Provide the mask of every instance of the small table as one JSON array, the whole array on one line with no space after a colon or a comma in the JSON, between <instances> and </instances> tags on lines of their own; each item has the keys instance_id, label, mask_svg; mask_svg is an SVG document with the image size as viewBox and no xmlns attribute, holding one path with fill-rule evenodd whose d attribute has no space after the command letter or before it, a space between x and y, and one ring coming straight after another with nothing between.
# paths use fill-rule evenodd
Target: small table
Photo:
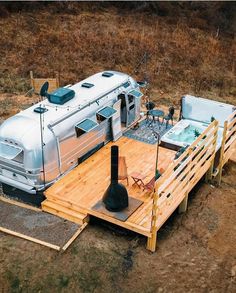
<instances>
[{"instance_id":1,"label":"small table","mask_svg":"<svg viewBox=\"0 0 236 293\"><path fill-rule=\"evenodd\" d=\"M134 172L130 174L131 177L134 181L133 185L137 185L140 188L144 186L144 182L143 181L146 177L147 176L137 172Z\"/></svg>"},{"instance_id":2,"label":"small table","mask_svg":"<svg viewBox=\"0 0 236 293\"><path fill-rule=\"evenodd\" d=\"M154 122L156 117L157 117L157 121L160 122L159 118L162 117L163 119L164 115L164 111L156 109L154 110L150 110L149 112L149 116L150 114L153 118L153 120Z\"/></svg>"}]
</instances>

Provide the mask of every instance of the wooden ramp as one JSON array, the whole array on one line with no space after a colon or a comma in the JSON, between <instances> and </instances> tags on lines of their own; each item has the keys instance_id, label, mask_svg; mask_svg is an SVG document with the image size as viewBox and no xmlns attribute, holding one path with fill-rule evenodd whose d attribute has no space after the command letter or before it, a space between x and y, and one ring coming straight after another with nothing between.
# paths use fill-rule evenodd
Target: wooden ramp
<instances>
[{"instance_id":1,"label":"wooden ramp","mask_svg":"<svg viewBox=\"0 0 236 293\"><path fill-rule=\"evenodd\" d=\"M126 137L122 137L115 143L109 143L49 188L45 193L46 199L42 204L43 210L62 217L80 224L88 220L88 216L92 215L118 225L146 236L150 236L152 205L153 198L152 192L133 185L132 179L130 178L128 187L125 179L122 183L126 186L130 196L144 202L126 221L121 221L112 216L107 215L93 209L94 205L101 199L110 182L110 149L113 144L119 145L119 155L126 158L128 170L128 174L135 172L139 172L146 175L143 183L147 183L155 175L156 149L156 145L146 144ZM170 150L160 147L159 152L158 169L166 170L173 159L175 155L175 151Z\"/></svg>"}]
</instances>

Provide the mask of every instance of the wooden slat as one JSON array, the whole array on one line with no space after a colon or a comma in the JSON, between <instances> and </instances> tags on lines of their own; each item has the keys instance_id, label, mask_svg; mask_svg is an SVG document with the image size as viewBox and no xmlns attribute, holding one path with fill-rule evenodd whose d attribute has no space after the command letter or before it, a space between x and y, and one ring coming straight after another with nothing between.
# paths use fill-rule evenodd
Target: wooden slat
<instances>
[{"instance_id":1,"label":"wooden slat","mask_svg":"<svg viewBox=\"0 0 236 293\"><path fill-rule=\"evenodd\" d=\"M52 214L63 218L73 222L81 225L86 221L88 221L88 216L87 216L83 219L80 218L80 217L72 215L70 213L63 211L63 208L57 210L51 207L46 205L42 205L42 208L44 211Z\"/></svg>"},{"instance_id":2,"label":"wooden slat","mask_svg":"<svg viewBox=\"0 0 236 293\"><path fill-rule=\"evenodd\" d=\"M86 221L76 232L68 241L62 248L63 251L65 251L73 242L81 233L85 228L88 224Z\"/></svg>"},{"instance_id":3,"label":"wooden slat","mask_svg":"<svg viewBox=\"0 0 236 293\"><path fill-rule=\"evenodd\" d=\"M18 206L24 208L39 212L41 212L43 211L39 208L37 208L33 206L23 203L21 203L21 202L6 198L2 196L0 196L0 200L4 202Z\"/></svg>"},{"instance_id":4,"label":"wooden slat","mask_svg":"<svg viewBox=\"0 0 236 293\"><path fill-rule=\"evenodd\" d=\"M42 207L45 208L45 206L47 207L55 210L55 214L56 213L60 211L64 213L69 215L70 216L74 217L83 222L86 220L87 216L87 214L84 214L80 212L76 211L72 210L74 209L64 207L56 202L51 201L47 200L46 199L43 203L42 201Z\"/></svg>"},{"instance_id":5,"label":"wooden slat","mask_svg":"<svg viewBox=\"0 0 236 293\"><path fill-rule=\"evenodd\" d=\"M232 119L236 118L236 111L235 111L229 115L227 119L227 121L231 121Z\"/></svg>"},{"instance_id":6,"label":"wooden slat","mask_svg":"<svg viewBox=\"0 0 236 293\"><path fill-rule=\"evenodd\" d=\"M30 71L30 80L32 88L33 88L35 93L39 94L42 86L47 80L49 84L49 87L48 92L51 92L59 88L59 75L57 72L55 78L34 78L33 73L34 72Z\"/></svg>"},{"instance_id":7,"label":"wooden slat","mask_svg":"<svg viewBox=\"0 0 236 293\"><path fill-rule=\"evenodd\" d=\"M231 135L232 137L232 133L233 135L236 130L236 125L235 125L231 128L229 128L229 125L227 129L226 139L227 141L230 137ZM236 121L235 122L236 124Z\"/></svg>"},{"instance_id":8,"label":"wooden slat","mask_svg":"<svg viewBox=\"0 0 236 293\"><path fill-rule=\"evenodd\" d=\"M58 251L60 250L60 247L49 243L32 237L16 232L3 227L0 227L0 231L11 235L14 236L16 236L23 239L39 244L50 248Z\"/></svg>"},{"instance_id":9,"label":"wooden slat","mask_svg":"<svg viewBox=\"0 0 236 293\"><path fill-rule=\"evenodd\" d=\"M222 177L222 173L223 167L228 161L232 154L233 154L236 140L236 111L234 111L228 118L225 122L224 125L224 129L222 139L221 149L220 154L219 165L217 166L218 172L216 178L218 185L220 185Z\"/></svg>"}]
</instances>

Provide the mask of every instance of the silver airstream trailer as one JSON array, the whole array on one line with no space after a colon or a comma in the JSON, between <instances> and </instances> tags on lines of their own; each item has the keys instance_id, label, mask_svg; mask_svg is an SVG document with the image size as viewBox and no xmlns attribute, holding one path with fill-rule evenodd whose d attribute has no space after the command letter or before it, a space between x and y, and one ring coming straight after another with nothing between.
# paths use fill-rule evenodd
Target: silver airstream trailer
<instances>
[{"instance_id":1,"label":"silver airstream trailer","mask_svg":"<svg viewBox=\"0 0 236 293\"><path fill-rule=\"evenodd\" d=\"M0 181L3 185L32 194L42 191L64 174L73 168L105 144L111 140L117 140L122 134L122 129L128 127L137 121L140 115L140 103L142 94L139 90L139 86L133 78L123 73L112 71L104 71L96 74L74 85L61 88L50 94L42 101L6 120L0 127Z\"/></svg>"}]
</instances>

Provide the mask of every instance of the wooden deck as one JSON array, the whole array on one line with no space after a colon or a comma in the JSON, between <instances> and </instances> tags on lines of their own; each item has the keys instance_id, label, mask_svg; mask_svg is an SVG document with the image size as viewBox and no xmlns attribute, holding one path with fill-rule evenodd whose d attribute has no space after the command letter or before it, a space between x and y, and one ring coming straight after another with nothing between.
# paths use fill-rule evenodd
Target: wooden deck
<instances>
[{"instance_id":1,"label":"wooden deck","mask_svg":"<svg viewBox=\"0 0 236 293\"><path fill-rule=\"evenodd\" d=\"M92 208L102 197L110 182L110 151L112 144L119 145L119 156L125 156L128 168L128 173L137 172L147 175L143 182L147 183L155 174L156 151L156 145L147 144L131 139L122 136L117 142L108 144L85 161L49 188L45 193L46 199L42 205L43 210L53 213L73 221L80 223L88 221L88 216L91 215L98 217L146 236L150 236L153 197L150 191L145 191L137 186L133 186L133 180L129 176L129 183L128 187L125 180L122 182L127 188L129 196L142 200L144 203L124 222L94 210ZM163 171L167 169L175 156L175 152L161 147L159 147L158 169Z\"/></svg>"},{"instance_id":2,"label":"wooden deck","mask_svg":"<svg viewBox=\"0 0 236 293\"><path fill-rule=\"evenodd\" d=\"M212 179L218 128L218 123L215 119L196 139L178 158L174 159L176 152L163 148L159 147L158 168L163 175L155 182L155 192L145 191L134 185L130 177L130 183L127 187L129 195L144 202L126 221L119 220L114 216L118 214L108 215L93 208L102 198L105 191L110 183L110 153L111 147L114 143L119 146L120 156L125 156L128 167L128 173L138 172L146 175L145 184L155 175L156 149L156 145L151 145L140 142L124 137L120 138L117 142L108 144L61 179L57 182L45 192L47 198L42 204L43 210L81 224L89 221L89 216L92 215L141 234L147 237L147 249L154 252L156 247L157 232L178 206L180 212L186 211L189 193L199 180L205 175L206 182Z\"/></svg>"}]
</instances>

